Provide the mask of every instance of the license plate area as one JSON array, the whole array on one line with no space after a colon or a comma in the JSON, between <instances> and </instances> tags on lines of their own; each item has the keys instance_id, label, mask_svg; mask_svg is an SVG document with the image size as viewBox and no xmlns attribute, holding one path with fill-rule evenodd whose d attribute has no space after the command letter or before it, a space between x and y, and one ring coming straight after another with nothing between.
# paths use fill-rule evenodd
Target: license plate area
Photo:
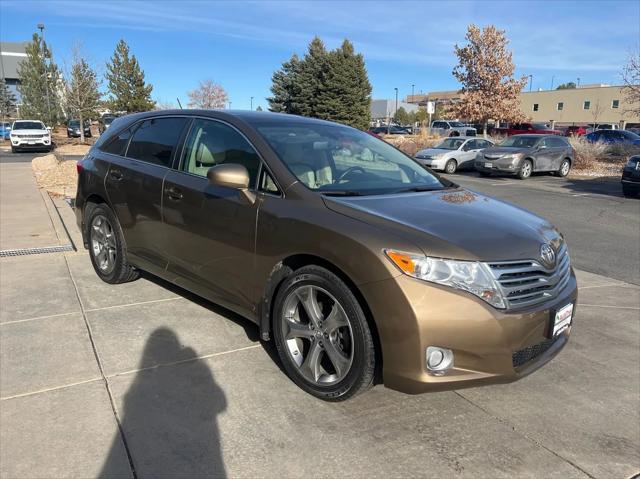
<instances>
[{"instance_id":1,"label":"license plate area","mask_svg":"<svg viewBox=\"0 0 640 479\"><path fill-rule=\"evenodd\" d=\"M485 162L484 165L484 167L488 168L492 168L493 166L494 165L490 162Z\"/></svg>"},{"instance_id":2,"label":"license plate area","mask_svg":"<svg viewBox=\"0 0 640 479\"><path fill-rule=\"evenodd\" d=\"M572 323L574 304L570 303L552 313L551 318L550 337L554 338L570 327Z\"/></svg>"}]
</instances>

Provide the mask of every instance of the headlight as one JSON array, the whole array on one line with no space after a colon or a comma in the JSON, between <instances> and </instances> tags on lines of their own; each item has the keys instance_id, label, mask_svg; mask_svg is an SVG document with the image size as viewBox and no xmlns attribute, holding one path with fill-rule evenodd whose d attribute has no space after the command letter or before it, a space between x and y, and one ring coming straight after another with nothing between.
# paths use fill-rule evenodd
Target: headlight
<instances>
[{"instance_id":1,"label":"headlight","mask_svg":"<svg viewBox=\"0 0 640 479\"><path fill-rule=\"evenodd\" d=\"M518 154L505 154L507 155L503 155L501 159L513 160L519 158L520 155Z\"/></svg>"},{"instance_id":2,"label":"headlight","mask_svg":"<svg viewBox=\"0 0 640 479\"><path fill-rule=\"evenodd\" d=\"M473 294L495 307L502 309L506 307L505 300L499 287L484 263L470 261L462 261L430 257L389 250L384 251L388 258L404 273L415 278L459 289Z\"/></svg>"}]
</instances>

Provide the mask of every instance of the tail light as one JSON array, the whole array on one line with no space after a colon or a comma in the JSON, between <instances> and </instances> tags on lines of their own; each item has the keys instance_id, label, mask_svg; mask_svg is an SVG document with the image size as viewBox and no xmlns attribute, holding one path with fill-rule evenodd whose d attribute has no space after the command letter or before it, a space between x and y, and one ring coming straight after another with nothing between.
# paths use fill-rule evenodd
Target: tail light
<instances>
[{"instance_id":1,"label":"tail light","mask_svg":"<svg viewBox=\"0 0 640 479\"><path fill-rule=\"evenodd\" d=\"M76 165L77 173L79 176L81 173L84 169L83 162L85 158L84 158L79 161L78 161Z\"/></svg>"}]
</instances>

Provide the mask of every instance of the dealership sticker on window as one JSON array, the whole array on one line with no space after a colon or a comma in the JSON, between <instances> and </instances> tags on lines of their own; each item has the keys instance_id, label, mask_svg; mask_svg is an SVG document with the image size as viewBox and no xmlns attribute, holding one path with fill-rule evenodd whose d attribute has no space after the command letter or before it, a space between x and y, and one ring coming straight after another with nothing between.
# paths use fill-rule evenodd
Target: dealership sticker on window
<instances>
[{"instance_id":1,"label":"dealership sticker on window","mask_svg":"<svg viewBox=\"0 0 640 479\"><path fill-rule=\"evenodd\" d=\"M557 311L555 315L552 338L558 335L561 333L571 325L573 308L573 303L570 303Z\"/></svg>"}]
</instances>

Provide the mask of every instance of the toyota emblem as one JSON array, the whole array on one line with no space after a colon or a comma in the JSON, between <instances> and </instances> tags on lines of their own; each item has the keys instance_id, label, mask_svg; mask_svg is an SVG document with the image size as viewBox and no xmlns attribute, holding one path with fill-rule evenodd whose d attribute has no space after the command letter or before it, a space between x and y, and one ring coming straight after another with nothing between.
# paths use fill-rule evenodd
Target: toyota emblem
<instances>
[{"instance_id":1,"label":"toyota emblem","mask_svg":"<svg viewBox=\"0 0 640 479\"><path fill-rule=\"evenodd\" d=\"M551 269L555 267L556 261L556 256L554 251L550 244L546 243L541 245L540 252L540 257L543 264L547 269Z\"/></svg>"}]
</instances>

